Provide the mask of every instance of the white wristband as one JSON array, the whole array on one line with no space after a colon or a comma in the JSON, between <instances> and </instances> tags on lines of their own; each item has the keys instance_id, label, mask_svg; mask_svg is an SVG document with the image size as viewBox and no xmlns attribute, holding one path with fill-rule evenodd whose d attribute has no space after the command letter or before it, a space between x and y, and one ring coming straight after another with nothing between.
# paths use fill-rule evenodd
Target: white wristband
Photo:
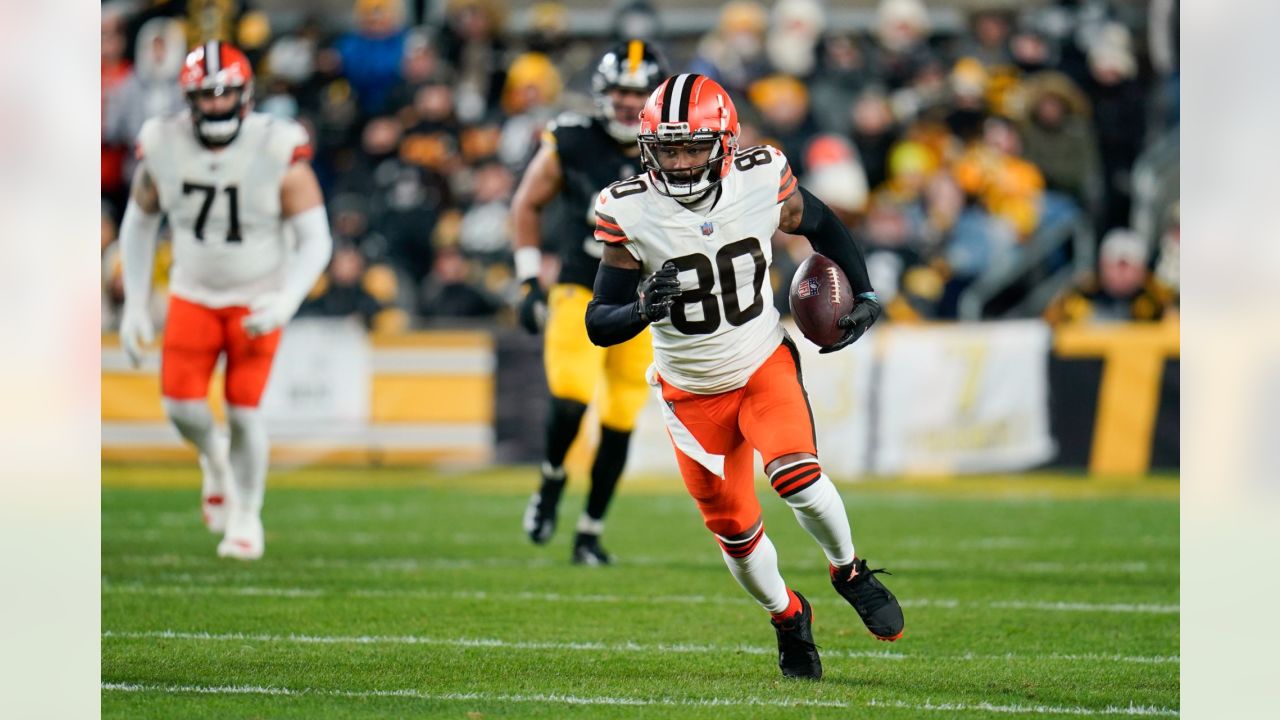
<instances>
[{"instance_id":1,"label":"white wristband","mask_svg":"<svg viewBox=\"0 0 1280 720\"><path fill-rule=\"evenodd\" d=\"M517 280L523 282L530 279L537 279L541 273L541 251L535 247L525 246L517 248L514 254L515 273Z\"/></svg>"}]
</instances>

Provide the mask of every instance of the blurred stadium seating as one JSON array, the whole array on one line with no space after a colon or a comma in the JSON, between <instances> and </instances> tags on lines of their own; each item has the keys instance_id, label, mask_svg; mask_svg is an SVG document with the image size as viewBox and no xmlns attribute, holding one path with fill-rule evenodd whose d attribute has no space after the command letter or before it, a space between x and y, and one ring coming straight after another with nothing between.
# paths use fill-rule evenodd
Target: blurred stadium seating
<instances>
[{"instance_id":1,"label":"blurred stadium seating","mask_svg":"<svg viewBox=\"0 0 1280 720\"><path fill-rule=\"evenodd\" d=\"M1002 398L1000 369L1026 351L1035 370L1044 445L1010 467L1052 463L1107 474L1177 466L1178 143L1177 22L1143 1L1018 2L989 0L653 1L504 3L493 0L343 0L218 3L222 16L198 2L149 4L115 0L103 3L103 207L104 455L170 457L177 439L142 427L161 418L147 372L126 369L111 347L121 296L115 235L132 169L129 149L143 114L175 108L176 73L142 47L157 38L218 36L242 44L258 69L257 109L297 118L310 130L339 253L302 312L351 330L366 396L354 407L324 381L339 366L295 368L276 378L276 414L281 458L392 462L526 460L535 458L542 383L538 345L514 329L509 197L546 121L563 109L592 111L587 81L598 52L621 35L647 34L678 68L716 74L737 97L747 140L780 145L805 183L840 213L866 243L874 283L887 302L887 321L864 351L839 361L848 374L875 373L877 384L850 407L832 409L826 426L887 442L885 404L899 389L885 378L891 356L961 358L926 371L954 379L955 403L934 416L899 421L953 427L977 422L971 412L991 412L997 429L1018 406L969 397ZM348 412L345 438L303 433L294 419L308 407ZM783 288L808 247L799 237L776 235L774 286ZM844 474L911 471L869 451L842 464ZM921 471L988 470L1000 465L941 455ZM1132 229L1146 252L1108 253L1100 240ZM562 238L575 232L563 210L550 213L543 237ZM1141 264L1138 284L1114 281L1107 263ZM1005 341L1004 323L1037 328L1025 340ZM159 252L155 276L158 291L165 287L167 254ZM991 450L1001 437L950 439Z\"/></svg>"}]
</instances>

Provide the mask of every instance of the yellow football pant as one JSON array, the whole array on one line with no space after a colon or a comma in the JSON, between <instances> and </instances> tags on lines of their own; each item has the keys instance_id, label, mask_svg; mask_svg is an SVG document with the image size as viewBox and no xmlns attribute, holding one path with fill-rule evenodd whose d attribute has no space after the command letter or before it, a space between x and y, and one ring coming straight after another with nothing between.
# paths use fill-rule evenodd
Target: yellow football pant
<instances>
[{"instance_id":1,"label":"yellow football pant","mask_svg":"<svg viewBox=\"0 0 1280 720\"><path fill-rule=\"evenodd\" d=\"M593 293L587 288L573 284L557 284L551 288L548 301L548 316L544 349L544 363L550 393L554 397L588 404L598 399L597 410L602 426L621 431L632 431L638 415L648 398L650 391L644 376L652 360L651 336L648 328L629 341L609 348L594 346L588 337L585 325L585 312ZM603 378L604 384L597 399L597 390Z\"/></svg>"}]
</instances>

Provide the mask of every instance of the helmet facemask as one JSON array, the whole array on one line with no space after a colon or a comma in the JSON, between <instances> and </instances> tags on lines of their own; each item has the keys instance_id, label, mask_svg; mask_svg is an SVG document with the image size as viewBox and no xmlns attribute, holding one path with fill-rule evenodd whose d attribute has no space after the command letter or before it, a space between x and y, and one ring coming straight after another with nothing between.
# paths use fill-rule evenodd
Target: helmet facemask
<instances>
[{"instance_id":1,"label":"helmet facemask","mask_svg":"<svg viewBox=\"0 0 1280 720\"><path fill-rule=\"evenodd\" d=\"M663 123L656 134L641 134L638 139L643 163L657 192L666 195L684 203L696 202L723 181L728 161L736 149L736 139L727 133L716 131L688 132L688 123ZM707 160L699 164L681 168L670 167L677 161L674 153L681 150L688 151L691 146L710 150Z\"/></svg>"},{"instance_id":2,"label":"helmet facemask","mask_svg":"<svg viewBox=\"0 0 1280 720\"><path fill-rule=\"evenodd\" d=\"M192 91L187 94L197 135L203 144L214 147L228 145L237 136L252 99L252 84L223 84L211 82L200 89ZM206 112L201 109L201 97L220 97L233 93L235 100L228 110L216 113Z\"/></svg>"},{"instance_id":3,"label":"helmet facemask","mask_svg":"<svg viewBox=\"0 0 1280 720\"><path fill-rule=\"evenodd\" d=\"M611 88L604 92L596 94L594 99L598 117L604 122L605 128L609 135L619 143L628 144L636 142L640 126L637 113L633 123L625 123L618 119L618 114L613 99L609 90L630 88ZM646 95L649 90L638 90ZM640 107L644 106L641 100Z\"/></svg>"},{"instance_id":4,"label":"helmet facemask","mask_svg":"<svg viewBox=\"0 0 1280 720\"><path fill-rule=\"evenodd\" d=\"M591 79L592 94L598 117L611 137L620 143L628 144L636 141L639 128L638 112L631 122L620 121L611 92L615 90L629 91L647 96L664 79L666 72L663 61L652 46L636 39L609 50L601 59Z\"/></svg>"}]
</instances>

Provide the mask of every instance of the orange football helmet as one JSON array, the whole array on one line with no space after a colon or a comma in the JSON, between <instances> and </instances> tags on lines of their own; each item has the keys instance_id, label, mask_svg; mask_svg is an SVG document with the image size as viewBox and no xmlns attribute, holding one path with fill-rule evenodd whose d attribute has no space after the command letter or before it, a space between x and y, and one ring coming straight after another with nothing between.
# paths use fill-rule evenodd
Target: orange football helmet
<instances>
[{"instance_id":1,"label":"orange football helmet","mask_svg":"<svg viewBox=\"0 0 1280 720\"><path fill-rule=\"evenodd\" d=\"M687 73L669 77L651 94L642 112L638 139L644 164L657 191L680 200L700 197L723 181L730 170L741 129L735 106L729 95L719 83L702 75ZM703 142L714 142L709 159L703 164L674 173L663 168L658 161L657 151L661 146L680 145Z\"/></svg>"},{"instance_id":2,"label":"orange football helmet","mask_svg":"<svg viewBox=\"0 0 1280 720\"><path fill-rule=\"evenodd\" d=\"M179 83L188 100L197 135L206 146L221 146L230 143L237 135L242 121L252 107L253 93L253 70L246 55L233 45L216 40L211 40L189 52L179 77ZM204 113L196 99L205 94L220 96L229 92L237 93L234 108L224 113Z\"/></svg>"}]
</instances>

